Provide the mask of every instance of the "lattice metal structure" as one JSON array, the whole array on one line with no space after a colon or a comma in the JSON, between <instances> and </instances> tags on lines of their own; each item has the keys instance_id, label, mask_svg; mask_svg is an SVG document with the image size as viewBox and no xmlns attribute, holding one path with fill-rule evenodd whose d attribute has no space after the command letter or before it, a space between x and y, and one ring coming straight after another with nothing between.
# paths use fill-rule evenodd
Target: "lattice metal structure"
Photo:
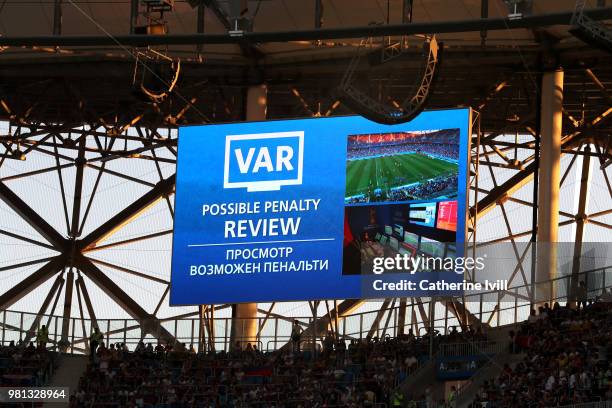
<instances>
[{"instance_id":1,"label":"lattice metal structure","mask_svg":"<svg viewBox=\"0 0 612 408\"><path fill-rule=\"evenodd\" d=\"M350 300L258 305L258 339L276 334L274 347L279 347L295 316L299 316L307 335L317 338L330 328L345 335L392 334L433 325L499 324L509 320L503 304L531 303L529 267L537 206L533 181L538 179L541 73L561 66L565 72L559 226L561 239L578 242L609 241L612 227L611 140L610 55L572 39L568 32L572 3L565 9L544 10L552 16L534 16L518 21L503 20L505 11L490 3L490 18L479 21L418 23L425 10L412 7L413 22L402 27L387 25L367 26L362 16L380 12L352 2L340 10L365 27L351 34L331 15L319 32L270 36L268 42L232 39L225 45L165 45L164 53L181 59L181 77L165 100L147 101L134 97L131 85L134 49L120 41L82 46L60 45L68 36L58 33L81 32L67 23L67 12L89 31L93 23L82 14L79 4L64 4L64 29L54 24L55 37L41 38L38 46L4 32L0 44L7 45L0 54L0 306L3 329L27 340L41 323L53 326L59 346L82 352L91 327L98 325L117 338L155 338L167 342L186 333L195 333L202 347L221 347L215 339L227 337L231 305L172 308L168 306L169 270L178 125L244 120L247 87L266 83L268 91L268 119L351 114L331 90L339 83L363 35L370 35L373 49L389 43L378 34L390 26L388 36L420 29L445 41L445 58L426 107L470 106L475 109L470 162L469 241L474 252L489 243L507 242L514 257L506 277L518 289L489 298L400 298L369 302ZM367 87L385 103L410 99L421 62L420 49L410 48L368 78ZM193 8L177 2L175 13L167 16L171 30L179 29L178 15L188 19L199 34L223 36L231 27L227 11L214 1ZM275 6L264 1L252 21L271 31L276 27ZM299 26L302 13L311 25L312 16L293 5L286 10ZM604 20L612 15L610 8L589 11L590 18ZM95 21L108 21L109 17L93 4ZM355 67L356 80L370 74L367 66ZM110 35L128 33L133 17ZM339 40L333 28L353 37ZM531 29L508 29L533 22ZM482 45L481 30L487 30L487 43ZM564 14L564 29L547 25L558 24ZM330 36L313 43L314 34ZM57 41L58 47L48 47L49 41ZM129 11L131 2L120 5Z\"/></svg>"}]
</instances>

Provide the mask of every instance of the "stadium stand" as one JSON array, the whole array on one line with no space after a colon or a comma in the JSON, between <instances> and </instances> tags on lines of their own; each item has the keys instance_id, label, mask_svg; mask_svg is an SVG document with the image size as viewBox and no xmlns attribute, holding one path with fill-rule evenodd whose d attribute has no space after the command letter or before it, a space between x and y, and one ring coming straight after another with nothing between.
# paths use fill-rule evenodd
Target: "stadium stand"
<instances>
[{"instance_id":1,"label":"stadium stand","mask_svg":"<svg viewBox=\"0 0 612 408\"><path fill-rule=\"evenodd\" d=\"M595 401L612 400L612 369L609 358L612 344L612 319L610 303L600 301L580 310L561 307L557 302L551 309L547 305L539 309L539 315L533 311L529 318L512 336L513 351L524 354L524 358L514 367L504 366L501 374L496 378L486 382L479 391L471 407L537 407L561 406Z\"/></svg>"},{"instance_id":2,"label":"stadium stand","mask_svg":"<svg viewBox=\"0 0 612 408\"><path fill-rule=\"evenodd\" d=\"M397 337L369 338L362 341L335 342L331 332L324 338L318 356L314 358L311 350L297 352L287 349L265 354L249 344L245 349L228 352L195 353L194 349L182 351L167 346L140 343L132 353L122 344L99 347L95 361L90 363L79 383L79 390L71 397L71 407L377 407L397 406L418 407L453 407L453 403L445 402L442 395L428 396L426 392L410 395L400 394L398 386L427 362L430 343L429 333L417 338L411 332ZM581 310L575 310L555 304L554 308L542 307L539 314L533 313L527 321L510 331L512 340L503 346L522 358L514 368L506 364L497 378L487 379L469 406L491 408L514 407L548 407L612 399L612 372L608 358L612 336L610 303L598 301ZM484 344L488 337L481 327L474 329L470 327L463 331L452 328L446 336L435 333L431 343L437 350L443 345L461 351L466 345Z\"/></svg>"},{"instance_id":3,"label":"stadium stand","mask_svg":"<svg viewBox=\"0 0 612 408\"><path fill-rule=\"evenodd\" d=\"M395 338L368 338L363 341L341 342L336 343L330 333L325 338L319 356L315 359L310 351L295 352L287 350L265 354L248 345L245 350L215 353L197 353L193 351L177 351L168 346L139 345L134 352L129 352L124 345L101 347L98 351L96 361L89 366L72 401L72 407L109 406L166 406L189 407L209 406L248 407L300 407L319 406L335 407L388 406L395 389L427 359L430 340L427 334L418 338L411 332ZM447 336L434 335L434 344L471 341L484 339L483 331L469 329L464 334L454 330Z\"/></svg>"},{"instance_id":4,"label":"stadium stand","mask_svg":"<svg viewBox=\"0 0 612 408\"><path fill-rule=\"evenodd\" d=\"M395 133L380 135L361 135L349 137L347 156L348 160L352 160L379 156L399 154L409 152L417 152L425 154L429 154L435 157L458 160L458 132L455 130L443 130L424 134L404 133Z\"/></svg>"},{"instance_id":5,"label":"stadium stand","mask_svg":"<svg viewBox=\"0 0 612 408\"><path fill-rule=\"evenodd\" d=\"M394 142L389 144L383 143L352 145L349 149L348 160L354 160L366 158L400 154L410 152L426 154L436 157L457 160L458 158L458 149L456 144L441 142L432 143L422 142L410 141L408 142L398 143Z\"/></svg>"},{"instance_id":6,"label":"stadium stand","mask_svg":"<svg viewBox=\"0 0 612 408\"><path fill-rule=\"evenodd\" d=\"M45 385L57 366L57 354L40 347L36 347L32 342L26 347L11 342L6 346L0 346L0 386L5 387L23 387L40 386Z\"/></svg>"}]
</instances>

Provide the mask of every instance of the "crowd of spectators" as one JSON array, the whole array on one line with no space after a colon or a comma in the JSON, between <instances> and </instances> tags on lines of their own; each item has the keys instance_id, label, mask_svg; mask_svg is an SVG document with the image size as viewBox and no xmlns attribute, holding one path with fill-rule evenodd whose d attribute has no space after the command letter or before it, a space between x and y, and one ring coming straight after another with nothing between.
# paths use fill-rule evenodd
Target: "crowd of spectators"
<instances>
[{"instance_id":1,"label":"crowd of spectators","mask_svg":"<svg viewBox=\"0 0 612 408\"><path fill-rule=\"evenodd\" d=\"M350 136L348 140L348 158L353 159L410 152L420 149L425 152L431 149L431 153L436 154L450 158L457 158L458 150L458 129L419 133L404 132L394 133L358 135Z\"/></svg>"},{"instance_id":2,"label":"crowd of spectators","mask_svg":"<svg viewBox=\"0 0 612 408\"><path fill-rule=\"evenodd\" d=\"M443 196L451 198L457 194L456 188L457 184L457 174L451 174L453 175L441 176L425 182L410 186L393 188L388 190L376 189L362 194L344 199L347 204L383 201L397 201L418 200L439 198ZM402 180L394 180L394 184L401 184Z\"/></svg>"},{"instance_id":3,"label":"crowd of spectators","mask_svg":"<svg viewBox=\"0 0 612 408\"><path fill-rule=\"evenodd\" d=\"M363 144L350 146L347 153L347 159L352 160L375 157L388 156L411 153L419 153L443 159L459 160L459 148L458 144L437 143L425 142L411 142L398 143L396 142L380 144Z\"/></svg>"},{"instance_id":4,"label":"crowd of spectators","mask_svg":"<svg viewBox=\"0 0 612 408\"><path fill-rule=\"evenodd\" d=\"M473 407L499 408L512 407L543 407L558 406L603 400L612 400L612 368L609 357L612 350L612 302L600 301L578 309L563 307L556 302L551 309L548 304L539 308L539 312L532 310L528 320L515 332L510 332L512 352L524 353L524 358L513 367L506 364L498 377L483 384L474 401Z\"/></svg>"},{"instance_id":5,"label":"crowd of spectators","mask_svg":"<svg viewBox=\"0 0 612 408\"><path fill-rule=\"evenodd\" d=\"M326 334L316 352L307 344L302 345L300 330L293 339L294 345L271 353L264 353L249 344L243 349L238 343L231 352L196 352L192 346L139 343L133 351L121 343L106 345L101 341L79 383L79 388L71 397L71 407L276 407L356 407L403 406L433 398L426 390L422 395L401 396L395 391L397 386L419 367L429 354L430 346L438 349L440 344L461 346L467 343L486 341L487 337L481 326L460 331L455 326L443 337L438 331L417 337L411 332L394 337L368 337L363 340L339 341L331 331ZM579 299L579 308L546 305L532 311L527 321L510 332L510 352L523 354L522 360L512 367L506 364L497 378L486 381L477 394L471 406L490 408L560 406L585 402L612 399L612 368L609 357L612 347L612 303L602 301L591 303ZM55 354L40 344L19 345L11 344L0 348L0 377L2 386L40 386L46 383L54 368ZM604 294L605 300L612 300L612 292Z\"/></svg>"},{"instance_id":6,"label":"crowd of spectators","mask_svg":"<svg viewBox=\"0 0 612 408\"><path fill-rule=\"evenodd\" d=\"M449 343L481 340L486 338L481 329L471 329L461 332L453 328L448 335L442 336L436 331L430 340L429 333L417 338L412 331L395 337L368 337L363 340L337 341L331 331L324 337L314 359L311 345L300 345L300 335L294 337L293 346L271 353L263 353L248 344L244 350L238 346L232 351L197 353L193 349L140 343L132 353L124 344L106 346L102 342L80 382L79 391L72 396L71 407L141 407L148 406L181 407L366 407L391 406L397 385L418 368L428 355L430 344L437 348L440 343Z\"/></svg>"},{"instance_id":7,"label":"crowd of spectators","mask_svg":"<svg viewBox=\"0 0 612 408\"><path fill-rule=\"evenodd\" d=\"M0 386L6 387L11 386L25 387L42 386L47 382L54 370L56 363L56 353L50 352L46 348L36 346L32 341L26 346L11 341L8 346L0 346Z\"/></svg>"},{"instance_id":8,"label":"crowd of spectators","mask_svg":"<svg viewBox=\"0 0 612 408\"><path fill-rule=\"evenodd\" d=\"M419 366L420 361L428 354L428 337L417 339L411 332L396 338L373 338L347 343L336 340L330 332L326 335L315 359L308 346L303 350L288 349L266 354L249 345L244 350L237 347L235 351L198 353L190 348L173 349L169 346L140 344L132 353L123 345L106 347L102 342L81 381L78 392L72 396L71 407L124 407L158 406L179 407L373 407L379 402L388 404L395 386Z\"/></svg>"},{"instance_id":9,"label":"crowd of spectators","mask_svg":"<svg viewBox=\"0 0 612 408\"><path fill-rule=\"evenodd\" d=\"M458 175L454 174L452 175L439 177L420 184L408 187L394 189L389 192L389 198L394 201L402 201L416 199L427 199L438 198L441 194L448 193L448 195L456 194L457 179Z\"/></svg>"}]
</instances>

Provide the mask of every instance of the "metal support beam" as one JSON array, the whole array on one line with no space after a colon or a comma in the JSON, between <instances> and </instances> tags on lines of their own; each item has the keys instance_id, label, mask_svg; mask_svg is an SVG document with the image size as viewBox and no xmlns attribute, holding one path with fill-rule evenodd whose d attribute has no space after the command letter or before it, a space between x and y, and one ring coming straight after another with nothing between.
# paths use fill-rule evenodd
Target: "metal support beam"
<instances>
[{"instance_id":1,"label":"metal support beam","mask_svg":"<svg viewBox=\"0 0 612 408\"><path fill-rule=\"evenodd\" d=\"M608 103L612 105L612 97L609 95L605 86L593 72L591 69L588 68L584 70L586 74L597 87L600 91Z\"/></svg>"},{"instance_id":2,"label":"metal support beam","mask_svg":"<svg viewBox=\"0 0 612 408\"><path fill-rule=\"evenodd\" d=\"M78 155L76 161L76 169L73 204L72 209L72 217L70 233L72 238L76 238L79 234L82 192L85 161L85 150L86 138L81 136L81 138Z\"/></svg>"},{"instance_id":3,"label":"metal support beam","mask_svg":"<svg viewBox=\"0 0 612 408\"><path fill-rule=\"evenodd\" d=\"M204 0L204 4L211 10L217 19L224 27L227 32L231 31L235 29L233 25L219 4L217 0ZM263 53L258 48L255 44L256 43L243 40L242 37L250 34L246 32L241 36L234 36L239 41L233 42L238 44L244 56L257 59L262 57ZM196 42L193 44L204 43L204 41L200 42ZM204 34L197 34L201 37L204 37ZM241 0L232 0L234 3ZM229 33L228 36L232 37Z\"/></svg>"},{"instance_id":4,"label":"metal support beam","mask_svg":"<svg viewBox=\"0 0 612 408\"><path fill-rule=\"evenodd\" d=\"M203 34L205 31L205 6L201 4L197 6L197 14L196 19L197 19L196 23L197 25L196 29L198 34ZM203 50L203 44L197 44L197 57L198 61L202 62L203 60L202 54Z\"/></svg>"},{"instance_id":5,"label":"metal support beam","mask_svg":"<svg viewBox=\"0 0 612 408\"><path fill-rule=\"evenodd\" d=\"M257 334L257 340L259 340L261 333L265 326L269 318L276 303L272 302L269 308L266 312L263 320L259 325L258 331Z\"/></svg>"},{"instance_id":6,"label":"metal support beam","mask_svg":"<svg viewBox=\"0 0 612 408\"><path fill-rule=\"evenodd\" d=\"M96 246L97 243L102 241L106 238L114 233L124 225L128 223L144 211L155 204L159 200L173 191L175 182L175 175L172 176L157 183L155 187L135 201L81 240L79 242L79 247L81 250L90 249Z\"/></svg>"},{"instance_id":7,"label":"metal support beam","mask_svg":"<svg viewBox=\"0 0 612 408\"><path fill-rule=\"evenodd\" d=\"M481 0L481 18L484 19L488 18L488 6L489 0ZM481 43L481 45L484 46L486 42L487 32L486 28L480 31Z\"/></svg>"},{"instance_id":8,"label":"metal support beam","mask_svg":"<svg viewBox=\"0 0 612 408\"><path fill-rule=\"evenodd\" d=\"M141 0L131 0L130 3L131 4L130 9L130 34L135 34L135 30L137 26L137 23L139 11L139 1Z\"/></svg>"},{"instance_id":9,"label":"metal support beam","mask_svg":"<svg viewBox=\"0 0 612 408\"><path fill-rule=\"evenodd\" d=\"M61 295L65 281L66 280L62 279L61 282L60 286L57 291L56 294L53 304L49 312L47 320L47 327L50 327L51 322L55 314L55 311Z\"/></svg>"},{"instance_id":10,"label":"metal support beam","mask_svg":"<svg viewBox=\"0 0 612 408\"><path fill-rule=\"evenodd\" d=\"M77 286L79 286L81 292L83 296L91 323L92 328L99 328L97 320L93 306L86 287L85 282L82 276L79 276L76 282Z\"/></svg>"},{"instance_id":11,"label":"metal support beam","mask_svg":"<svg viewBox=\"0 0 612 408\"><path fill-rule=\"evenodd\" d=\"M2 200L43 237L59 251L63 250L66 245L67 240L63 237L37 213L12 191L4 183L0 182L0 200Z\"/></svg>"},{"instance_id":12,"label":"metal support beam","mask_svg":"<svg viewBox=\"0 0 612 408\"><path fill-rule=\"evenodd\" d=\"M323 24L323 0L315 0L315 13L314 26L317 30L318 29L322 28Z\"/></svg>"},{"instance_id":13,"label":"metal support beam","mask_svg":"<svg viewBox=\"0 0 612 408\"><path fill-rule=\"evenodd\" d=\"M430 327L430 319L425 311L422 300L420 297L416 297L416 302L421 318L421 320L426 327Z\"/></svg>"},{"instance_id":14,"label":"metal support beam","mask_svg":"<svg viewBox=\"0 0 612 408\"><path fill-rule=\"evenodd\" d=\"M473 326L482 325L486 325L486 323L481 322L478 317L471 313L463 303L453 299L454 298L450 298L446 299L442 298L438 300L457 318L460 323L460 325L464 330L468 325Z\"/></svg>"},{"instance_id":15,"label":"metal support beam","mask_svg":"<svg viewBox=\"0 0 612 408\"><path fill-rule=\"evenodd\" d=\"M413 15L413 0L403 0L402 5L402 23L405 24L412 23Z\"/></svg>"},{"instance_id":16,"label":"metal support beam","mask_svg":"<svg viewBox=\"0 0 612 408\"><path fill-rule=\"evenodd\" d=\"M74 273L71 267L66 274L66 282L64 303L63 310L61 337L59 344L59 347L62 352L66 352L67 349L70 344L69 339L69 334L71 315L72 303L74 280Z\"/></svg>"},{"instance_id":17,"label":"metal support beam","mask_svg":"<svg viewBox=\"0 0 612 408\"><path fill-rule=\"evenodd\" d=\"M406 317L407 302L405 297L401 297L399 302L398 319L396 336L402 335L405 331Z\"/></svg>"},{"instance_id":18,"label":"metal support beam","mask_svg":"<svg viewBox=\"0 0 612 408\"><path fill-rule=\"evenodd\" d=\"M248 29L248 21L246 17L248 10L248 2L245 0L229 0L230 22L232 30L244 30Z\"/></svg>"},{"instance_id":19,"label":"metal support beam","mask_svg":"<svg viewBox=\"0 0 612 408\"><path fill-rule=\"evenodd\" d=\"M392 299L388 298L386 299L385 299L377 313L377 314L368 332L367 337L370 338L374 337L374 334L378 331L380 324L380 322L388 308L389 305Z\"/></svg>"},{"instance_id":20,"label":"metal support beam","mask_svg":"<svg viewBox=\"0 0 612 408\"><path fill-rule=\"evenodd\" d=\"M53 29L53 36L57 36L61 35L62 29L62 1L64 0L54 0L54 6Z\"/></svg>"},{"instance_id":21,"label":"metal support beam","mask_svg":"<svg viewBox=\"0 0 612 408\"><path fill-rule=\"evenodd\" d=\"M24 340L24 344L27 344L31 338L35 336L36 332L44 314L59 288L60 288L63 281L63 278L61 274L58 275L52 286L49 291L29 329Z\"/></svg>"},{"instance_id":22,"label":"metal support beam","mask_svg":"<svg viewBox=\"0 0 612 408\"><path fill-rule=\"evenodd\" d=\"M150 333L162 342L174 343L175 339L173 335L161 325L161 321L147 312L118 285L88 259L80 255L75 258L75 266L80 270L120 306L133 318L139 321L143 333Z\"/></svg>"},{"instance_id":23,"label":"metal support beam","mask_svg":"<svg viewBox=\"0 0 612 408\"><path fill-rule=\"evenodd\" d=\"M572 273L569 301L570 305L575 305L578 286L581 279L579 275L581 267L582 248L585 225L588 219L587 212L587 208L589 197L589 190L591 179L591 156L588 154L582 157L582 166L580 184L580 189L578 201L578 211L576 215L576 224L574 248L573 256ZM584 150L587 153L590 153L590 147L587 143Z\"/></svg>"},{"instance_id":24,"label":"metal support beam","mask_svg":"<svg viewBox=\"0 0 612 408\"><path fill-rule=\"evenodd\" d=\"M8 290L0 296L0 310L5 310L38 287L41 284L49 279L54 274L63 268L65 263L65 256L57 256L50 261L35 272L30 275L19 283Z\"/></svg>"},{"instance_id":25,"label":"metal support beam","mask_svg":"<svg viewBox=\"0 0 612 408\"><path fill-rule=\"evenodd\" d=\"M205 353L205 346L204 348L206 338L205 333L206 329L204 321L205 316L204 315L204 306L199 304L198 309L198 325L199 329L198 330L199 336L197 352L200 353Z\"/></svg>"},{"instance_id":26,"label":"metal support beam","mask_svg":"<svg viewBox=\"0 0 612 408\"><path fill-rule=\"evenodd\" d=\"M298 41L311 41L316 40L389 36L398 35L409 35L438 33L477 32L483 30L489 31L539 27L569 24L574 11L526 16L519 19L499 18L477 19L458 21L444 21L360 27L317 29L301 31L269 32L247 32L240 36L234 36L227 34L194 34L161 36L157 35L133 35L109 37L105 36L54 36L0 37L0 46L116 46L119 41L123 46L166 45L194 45L199 43L206 44L235 44ZM594 20L604 20L612 18L612 6L588 11L590 18ZM206 5L213 1L207 0Z\"/></svg>"},{"instance_id":27,"label":"metal support beam","mask_svg":"<svg viewBox=\"0 0 612 408\"><path fill-rule=\"evenodd\" d=\"M322 316L311 323L305 328L302 334L302 338L317 337L324 335L327 329L332 323L330 319L336 319L336 317L341 318L349 314L361 305L363 301L362 299L351 299L342 301L337 307L330 311L330 313ZM290 341L281 348L287 348L291 347ZM316 333L316 337L312 335Z\"/></svg>"}]
</instances>

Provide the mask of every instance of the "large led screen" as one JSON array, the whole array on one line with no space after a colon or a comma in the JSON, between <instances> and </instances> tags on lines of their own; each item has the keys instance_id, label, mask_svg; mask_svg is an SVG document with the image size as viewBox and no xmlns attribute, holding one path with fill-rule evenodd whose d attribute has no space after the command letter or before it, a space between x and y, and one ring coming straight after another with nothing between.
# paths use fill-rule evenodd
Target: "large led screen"
<instances>
[{"instance_id":1,"label":"large led screen","mask_svg":"<svg viewBox=\"0 0 612 408\"><path fill-rule=\"evenodd\" d=\"M179 137L170 301L172 305L388 297L391 293L374 288L381 279L417 281L438 279L442 276L431 272L382 274L376 267L381 259L398 255L417 258L445 252L446 244L464 241L466 173L470 113L468 109L425 111L409 123L397 125L381 125L356 116L195 126L180 128ZM457 232L435 226L437 202L458 202ZM416 208L431 208L435 210L424 220L412 218ZM448 279L461 280L462 276L452 272ZM410 292L415 295L428 295L417 288Z\"/></svg>"}]
</instances>

